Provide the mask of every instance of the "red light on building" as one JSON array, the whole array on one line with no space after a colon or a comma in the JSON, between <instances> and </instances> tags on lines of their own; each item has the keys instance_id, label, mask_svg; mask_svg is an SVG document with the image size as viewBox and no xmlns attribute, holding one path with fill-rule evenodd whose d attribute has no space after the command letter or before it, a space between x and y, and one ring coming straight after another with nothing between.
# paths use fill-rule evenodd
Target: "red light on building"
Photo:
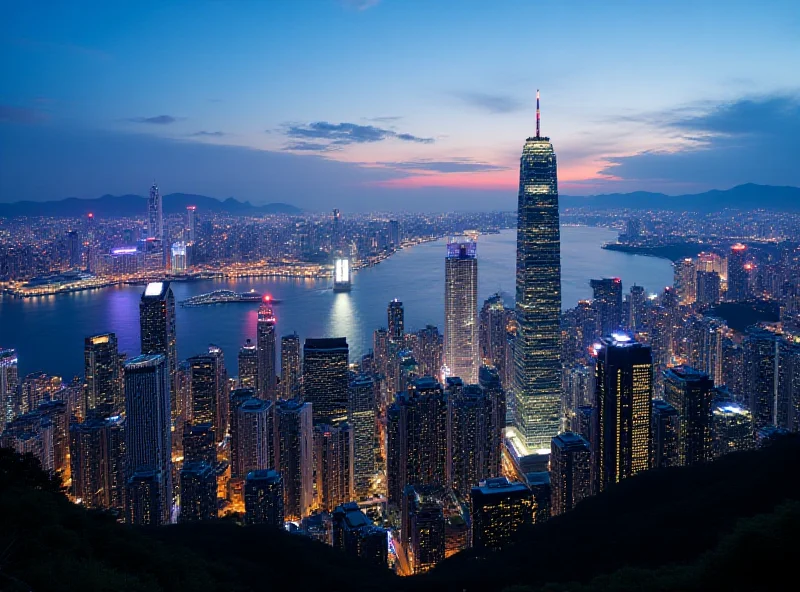
<instances>
[{"instance_id":1,"label":"red light on building","mask_svg":"<svg viewBox=\"0 0 800 592\"><path fill-rule=\"evenodd\" d=\"M92 212L89 212L88 214L88 218L91 219L93 219L94 216Z\"/></svg>"}]
</instances>

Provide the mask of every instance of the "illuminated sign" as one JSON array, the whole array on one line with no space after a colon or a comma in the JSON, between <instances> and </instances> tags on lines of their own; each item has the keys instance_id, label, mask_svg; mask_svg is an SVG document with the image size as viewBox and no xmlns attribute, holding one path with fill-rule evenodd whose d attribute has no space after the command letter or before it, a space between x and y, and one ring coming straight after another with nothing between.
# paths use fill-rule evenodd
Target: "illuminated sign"
<instances>
[{"instance_id":1,"label":"illuminated sign","mask_svg":"<svg viewBox=\"0 0 800 592\"><path fill-rule=\"evenodd\" d=\"M161 294L163 287L163 282L152 282L147 285L144 295L147 296L158 296Z\"/></svg>"},{"instance_id":2,"label":"illuminated sign","mask_svg":"<svg viewBox=\"0 0 800 592\"><path fill-rule=\"evenodd\" d=\"M348 283L350 280L349 260L345 258L337 258L335 261L335 272L334 281L337 283Z\"/></svg>"}]
</instances>

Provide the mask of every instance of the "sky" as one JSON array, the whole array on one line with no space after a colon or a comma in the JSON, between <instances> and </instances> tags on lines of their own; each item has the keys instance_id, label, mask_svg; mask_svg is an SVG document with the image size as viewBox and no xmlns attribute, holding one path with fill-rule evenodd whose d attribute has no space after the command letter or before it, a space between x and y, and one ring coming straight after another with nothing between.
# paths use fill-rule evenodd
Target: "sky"
<instances>
[{"instance_id":1,"label":"sky","mask_svg":"<svg viewBox=\"0 0 800 592\"><path fill-rule=\"evenodd\" d=\"M800 186L800 1L717 1L373 0L165 1L6 2L0 27L0 202L145 193L154 179L165 193L192 193L264 203L285 202L310 210L391 211L513 209L516 205L519 159L524 140L535 133L535 93L541 89L542 134L550 136L558 157L560 194L583 195L641 190L683 194L750 183Z\"/></svg>"}]
</instances>

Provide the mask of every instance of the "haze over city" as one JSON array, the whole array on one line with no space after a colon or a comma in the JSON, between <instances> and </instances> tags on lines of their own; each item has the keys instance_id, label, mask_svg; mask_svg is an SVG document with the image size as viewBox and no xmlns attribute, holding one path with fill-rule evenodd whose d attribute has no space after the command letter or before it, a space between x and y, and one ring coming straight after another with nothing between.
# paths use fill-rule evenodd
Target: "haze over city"
<instances>
[{"instance_id":1,"label":"haze over city","mask_svg":"<svg viewBox=\"0 0 800 592\"><path fill-rule=\"evenodd\" d=\"M308 210L328 210L333 203L345 210L462 210L514 208L521 141L534 130L534 91L542 89L543 134L552 136L559 157L560 193L574 195L646 190L679 195L751 182L775 185L800 185L796 156L800 146L799 13L795 2L736 2L603 3L358 1L324 0L256 3L202 2L189 4L80 2L64 3L15 3L7 7L0 29L4 56L0 86L0 141L6 148L0 168L0 202L144 193L155 177L165 193L184 192L263 203L283 201Z\"/></svg>"}]
</instances>

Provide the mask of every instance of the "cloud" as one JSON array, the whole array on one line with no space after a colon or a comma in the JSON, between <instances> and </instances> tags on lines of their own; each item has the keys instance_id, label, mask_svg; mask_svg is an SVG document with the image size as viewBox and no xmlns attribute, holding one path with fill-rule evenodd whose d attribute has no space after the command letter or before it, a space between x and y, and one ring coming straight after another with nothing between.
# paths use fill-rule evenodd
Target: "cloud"
<instances>
[{"instance_id":1,"label":"cloud","mask_svg":"<svg viewBox=\"0 0 800 592\"><path fill-rule=\"evenodd\" d=\"M398 121L402 119L402 116L378 116L380 117L364 118L368 121L376 122L381 123L390 123Z\"/></svg>"},{"instance_id":2,"label":"cloud","mask_svg":"<svg viewBox=\"0 0 800 592\"><path fill-rule=\"evenodd\" d=\"M219 131L199 131L194 133L190 134L191 137L222 137L227 135L226 133Z\"/></svg>"},{"instance_id":3,"label":"cloud","mask_svg":"<svg viewBox=\"0 0 800 592\"><path fill-rule=\"evenodd\" d=\"M0 105L0 121L14 123L18 123L29 124L38 122L47 118L46 114L38 110L21 107L16 107L5 105Z\"/></svg>"},{"instance_id":4,"label":"cloud","mask_svg":"<svg viewBox=\"0 0 800 592\"><path fill-rule=\"evenodd\" d=\"M293 151L327 151L333 148L328 144L313 142L298 141L287 144L284 148L284 150Z\"/></svg>"},{"instance_id":5,"label":"cloud","mask_svg":"<svg viewBox=\"0 0 800 592\"><path fill-rule=\"evenodd\" d=\"M509 95L502 95L477 92L463 91L465 92L456 92L452 94L469 105L496 114L505 114L520 111L526 107L525 103Z\"/></svg>"},{"instance_id":6,"label":"cloud","mask_svg":"<svg viewBox=\"0 0 800 592\"><path fill-rule=\"evenodd\" d=\"M771 184L800 185L800 170L797 166L797 156L800 152L800 93L785 93L707 104L692 105L656 114L646 114L641 119L669 136L676 136L683 144L664 150L650 150L627 156L610 157L606 159L609 165L599 173L612 175L623 180L652 183L693 183L699 187L725 187L748 182Z\"/></svg>"},{"instance_id":7,"label":"cloud","mask_svg":"<svg viewBox=\"0 0 800 592\"><path fill-rule=\"evenodd\" d=\"M168 115L157 115L159 116L147 117L139 117L129 118L128 121L136 123L152 124L159 125L166 125L171 124L179 120L178 118Z\"/></svg>"},{"instance_id":8,"label":"cloud","mask_svg":"<svg viewBox=\"0 0 800 592\"><path fill-rule=\"evenodd\" d=\"M508 170L508 167L481 162L474 161L468 158L457 158L450 160L437 161L424 159L401 162L395 162L383 163L389 167L404 170L422 171L438 173L465 173L478 172L499 171Z\"/></svg>"},{"instance_id":9,"label":"cloud","mask_svg":"<svg viewBox=\"0 0 800 592\"><path fill-rule=\"evenodd\" d=\"M399 133L392 130L371 125L361 125L353 123L332 123L321 121L308 124L286 124L284 132L288 138L298 141L290 144L290 146L301 146L297 148L285 148L287 149L312 150L316 149L325 150L339 146L378 142L390 139L395 139L407 142L429 144L434 142L434 138L425 138L406 133ZM320 148L311 148L315 144Z\"/></svg>"}]
</instances>

